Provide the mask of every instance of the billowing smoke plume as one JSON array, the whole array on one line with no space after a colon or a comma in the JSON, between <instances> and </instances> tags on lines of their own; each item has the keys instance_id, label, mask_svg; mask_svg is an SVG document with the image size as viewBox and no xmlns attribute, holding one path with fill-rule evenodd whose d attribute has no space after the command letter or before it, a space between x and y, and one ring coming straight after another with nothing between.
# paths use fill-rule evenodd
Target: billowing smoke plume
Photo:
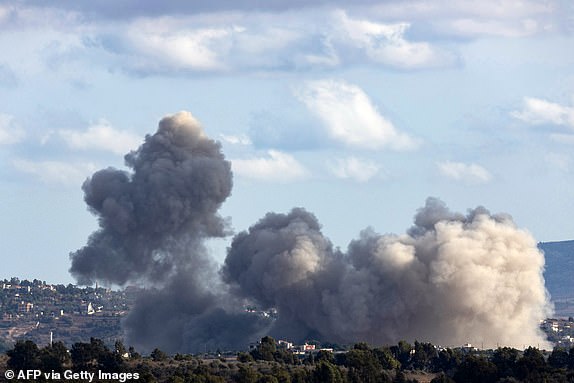
<instances>
[{"instance_id":1,"label":"billowing smoke plume","mask_svg":"<svg viewBox=\"0 0 574 383\"><path fill-rule=\"evenodd\" d=\"M203 245L205 238L226 236L227 224L216 212L231 192L232 176L219 144L207 137L191 114L182 112L162 120L156 133L148 137L138 150L125 156L129 172L106 168L96 173L83 184L87 205L99 218L100 229L93 234L85 247L71 254L73 275L82 283L100 281L121 285L136 282L151 287L142 293L124 323L128 342L145 351L158 347L170 352L195 352L209 348L242 348L265 333L295 341L310 339L347 343L365 341L374 344L394 343L401 339L427 341L452 347L471 342L492 346L548 345L538 327L538 321L551 313L543 278L544 258L530 234L516 227L509 216L492 214L480 207L465 214L451 213L441 201L431 198L416 214L413 227L402 235L380 235L368 228L343 252L337 249L323 236L318 220L304 209L297 208L286 214L269 213L248 230L235 235L223 266L219 270ZM242 310L246 303L277 310L277 317L273 322Z\"/></svg>"},{"instance_id":2,"label":"billowing smoke plume","mask_svg":"<svg viewBox=\"0 0 574 383\"><path fill-rule=\"evenodd\" d=\"M230 300L218 280L216 267L203 246L203 239L227 235L226 223L216 212L230 194L232 185L230 163L224 159L220 145L206 136L199 124L189 112L182 112L161 120L155 135L148 135L139 149L125 156L126 165L133 171L127 172L109 168L97 172L83 184L85 200L92 212L98 216L100 229L91 235L85 247L71 254L72 265L70 271L82 285L98 281L122 285L133 282L143 283L152 287L138 298L134 308L125 321L126 332L130 343L144 350L158 346L167 351L197 350L207 346L234 347L242 346L251 339L252 332L266 324L256 317L246 315Z\"/></svg>"},{"instance_id":3,"label":"billowing smoke plume","mask_svg":"<svg viewBox=\"0 0 574 383\"><path fill-rule=\"evenodd\" d=\"M110 168L98 171L83 184L85 200L92 212L99 216L100 230L92 235L87 246L71 255L72 261L71 273L82 283L90 283L97 279L119 284L138 278L162 279L198 250L193 248L197 239L209 236L224 236L225 223L217 214L217 210L231 192L232 178L229 162L225 161L219 144L205 136L200 126L190 113L183 112L161 120L156 134L146 137L145 143L136 151L125 156L126 165L134 171L130 173ZM180 248L183 240L192 242L192 249Z\"/></svg>"},{"instance_id":4,"label":"billowing smoke plume","mask_svg":"<svg viewBox=\"0 0 574 383\"><path fill-rule=\"evenodd\" d=\"M461 345L468 342L478 342L486 346L507 345L518 347L525 345L548 346L537 322L550 313L542 274L544 259L534 240L527 232L517 229L509 216L491 214L484 208L473 209L465 216L450 212L441 201L430 197L415 217L415 225L404 235L379 235L369 229L362 232L360 238L350 243L346 255L333 250L329 241L322 236L316 218L305 210L295 209L287 215L269 214L246 232L241 233L234 239L223 269L224 280L234 286L237 294L254 299L265 307L277 307L279 317L271 332L277 336L295 338L315 337L332 341L345 342L365 341L375 344L394 343L401 339L428 341L444 345Z\"/></svg>"}]
</instances>

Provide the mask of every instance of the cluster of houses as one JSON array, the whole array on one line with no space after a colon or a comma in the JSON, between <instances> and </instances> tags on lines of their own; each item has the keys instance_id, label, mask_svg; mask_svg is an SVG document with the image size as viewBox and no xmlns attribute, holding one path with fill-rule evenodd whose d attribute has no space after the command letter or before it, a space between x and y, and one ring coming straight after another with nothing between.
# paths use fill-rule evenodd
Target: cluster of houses
<instances>
[{"instance_id":1,"label":"cluster of houses","mask_svg":"<svg viewBox=\"0 0 574 383\"><path fill-rule=\"evenodd\" d=\"M337 353L339 352L334 352L333 348L323 348L319 347L315 344L307 343L307 342L301 345L297 345L293 343L286 340L275 340L276 347L280 349L288 350L297 356L302 357L308 356L310 354L316 354L322 351L325 352ZM256 349L261 342L256 342L249 345L250 350Z\"/></svg>"},{"instance_id":2,"label":"cluster of houses","mask_svg":"<svg viewBox=\"0 0 574 383\"><path fill-rule=\"evenodd\" d=\"M66 315L77 315L81 316L94 315L121 315L128 311L126 292L118 292L96 287L83 289L75 286L53 285L37 280L32 282L26 281L20 282L17 278L10 280L0 281L0 320L11 321L20 319L49 317L56 318Z\"/></svg>"},{"instance_id":3,"label":"cluster of houses","mask_svg":"<svg viewBox=\"0 0 574 383\"><path fill-rule=\"evenodd\" d=\"M567 348L574 347L574 317L570 317L567 319L546 319L542 321L540 325L542 330L546 333L550 341L557 346Z\"/></svg>"}]
</instances>

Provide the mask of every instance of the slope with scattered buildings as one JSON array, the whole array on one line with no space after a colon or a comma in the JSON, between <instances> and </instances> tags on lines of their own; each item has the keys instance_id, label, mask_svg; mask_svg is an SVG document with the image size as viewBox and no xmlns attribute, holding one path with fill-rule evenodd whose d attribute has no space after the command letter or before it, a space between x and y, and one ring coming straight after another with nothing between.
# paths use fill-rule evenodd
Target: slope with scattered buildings
<instances>
[{"instance_id":1,"label":"slope with scattered buildings","mask_svg":"<svg viewBox=\"0 0 574 383\"><path fill-rule=\"evenodd\" d=\"M557 346L567 349L574 347L574 317L570 317L567 319L551 319L547 319L541 322L541 327L547 335L548 339Z\"/></svg>"},{"instance_id":2,"label":"slope with scattered buildings","mask_svg":"<svg viewBox=\"0 0 574 383\"><path fill-rule=\"evenodd\" d=\"M116 291L99 287L94 288L90 287L82 288L72 285L52 285L39 280L28 281L12 278L8 280L0 281L0 339L8 343L12 343L16 340L22 338L30 339L39 344L45 344L49 342L51 337L69 344L76 342L89 340L92 336L111 342L122 337L120 322L121 317L127 313L133 300L133 295L130 290Z\"/></svg>"}]
</instances>

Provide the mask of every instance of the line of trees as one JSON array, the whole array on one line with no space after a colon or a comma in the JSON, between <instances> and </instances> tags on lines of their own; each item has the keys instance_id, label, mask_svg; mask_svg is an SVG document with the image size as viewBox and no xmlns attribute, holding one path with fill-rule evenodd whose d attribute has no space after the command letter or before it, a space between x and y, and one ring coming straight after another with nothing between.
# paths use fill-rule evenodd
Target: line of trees
<instances>
[{"instance_id":1,"label":"line of trees","mask_svg":"<svg viewBox=\"0 0 574 383\"><path fill-rule=\"evenodd\" d=\"M49 372L53 371L61 373L67 369L72 369L80 371L100 370L104 372L122 372L126 366L125 360L122 356L126 351L121 341L117 341L114 350L110 350L100 339L92 338L89 343L85 343L79 342L74 344L70 350L61 342L56 342L51 345L40 348L31 340L19 341L15 343L14 347L5 353L9 358L7 362L7 368L17 371L34 369Z\"/></svg>"},{"instance_id":2,"label":"line of trees","mask_svg":"<svg viewBox=\"0 0 574 383\"><path fill-rule=\"evenodd\" d=\"M272 337L264 337L256 348L247 353L239 353L236 361L214 359L208 362L190 355L177 355L172 358L157 348L148 357L142 358L132 347L128 351L119 340L113 347L107 347L101 340L92 338L89 343L75 343L69 351L61 341L40 349L33 341L19 341L8 352L7 367L14 370L32 369L61 372L67 368L79 371L138 372L141 382L164 382L177 383L190 382L213 383L237 382L242 383L377 383L416 382L411 371L419 371L434 375L431 383L512 383L519 382L574 383L574 347L569 350L556 348L547 357L539 349L531 348L521 351L506 347L487 352L466 352L460 349L438 349L430 343L415 342L411 344L404 341L392 346L374 348L365 343L358 343L345 352L333 353L325 351L309 354L303 359L276 344Z\"/></svg>"}]
</instances>

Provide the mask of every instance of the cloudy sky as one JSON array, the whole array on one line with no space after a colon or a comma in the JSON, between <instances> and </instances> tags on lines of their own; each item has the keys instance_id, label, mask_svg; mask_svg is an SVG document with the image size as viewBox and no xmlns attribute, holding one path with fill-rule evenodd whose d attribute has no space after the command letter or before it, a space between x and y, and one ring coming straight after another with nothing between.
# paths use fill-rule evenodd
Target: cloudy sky
<instances>
[{"instance_id":1,"label":"cloudy sky","mask_svg":"<svg viewBox=\"0 0 574 383\"><path fill-rule=\"evenodd\" d=\"M207 2L134 0L85 2L21 0L0 2L0 230L2 278L15 276L70 283L68 254L82 246L98 223L85 207L80 184L96 170L110 166L123 168L123 154L138 147L146 134L154 132L161 117L188 109L202 124L207 134L220 141L234 171L234 190L222 209L236 231L244 230L268 211L284 212L297 205L316 213L327 236L342 249L368 225L381 233L404 233L428 195L442 198L451 209L462 211L482 205L494 212L506 212L541 241L574 239L574 4L568 0L435 0L330 1L324 0L214 0ZM219 259L223 258L227 241L210 244Z\"/></svg>"}]
</instances>

